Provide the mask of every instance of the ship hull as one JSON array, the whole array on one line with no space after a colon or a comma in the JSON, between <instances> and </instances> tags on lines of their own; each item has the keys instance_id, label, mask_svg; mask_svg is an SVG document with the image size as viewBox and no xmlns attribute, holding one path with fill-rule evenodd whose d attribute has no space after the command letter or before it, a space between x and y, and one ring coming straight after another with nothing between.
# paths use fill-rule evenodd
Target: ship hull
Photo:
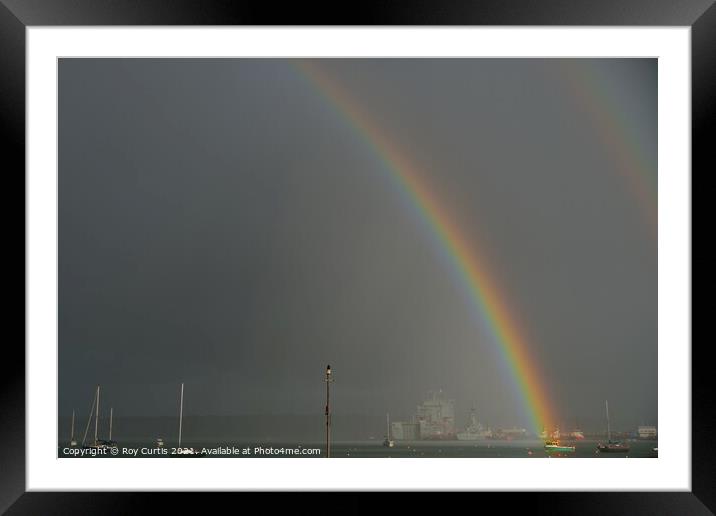
<instances>
[{"instance_id":1,"label":"ship hull","mask_svg":"<svg viewBox=\"0 0 716 516\"><path fill-rule=\"evenodd\" d=\"M573 452L575 451L575 447L569 446L563 446L551 447L545 446L545 450L548 452Z\"/></svg>"},{"instance_id":2,"label":"ship hull","mask_svg":"<svg viewBox=\"0 0 716 516\"><path fill-rule=\"evenodd\" d=\"M457 434L457 440L462 441L483 441L488 440L488 438L484 436L475 435Z\"/></svg>"},{"instance_id":3,"label":"ship hull","mask_svg":"<svg viewBox=\"0 0 716 516\"><path fill-rule=\"evenodd\" d=\"M599 445L597 448L599 452L606 453L621 453L628 452L630 451L630 447L622 446L609 446Z\"/></svg>"}]
</instances>

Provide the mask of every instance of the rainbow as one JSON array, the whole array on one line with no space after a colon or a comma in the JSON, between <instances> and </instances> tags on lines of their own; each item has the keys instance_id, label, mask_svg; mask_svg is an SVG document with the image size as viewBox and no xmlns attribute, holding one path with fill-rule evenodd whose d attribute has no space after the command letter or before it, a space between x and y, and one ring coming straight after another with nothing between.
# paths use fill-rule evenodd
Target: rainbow
<instances>
[{"instance_id":1,"label":"rainbow","mask_svg":"<svg viewBox=\"0 0 716 516\"><path fill-rule=\"evenodd\" d=\"M628 130L629 124L624 118L616 100L590 66L583 65L580 59L564 59L558 61L566 80L567 86L572 97L591 120L596 136L610 152L615 168L623 177L631 189L648 229L654 238L658 235L658 215L657 211L658 201L656 165Z\"/></svg>"},{"instance_id":2,"label":"rainbow","mask_svg":"<svg viewBox=\"0 0 716 516\"><path fill-rule=\"evenodd\" d=\"M521 329L508 309L504 295L485 262L470 244L467 237L449 215L447 210L439 201L419 170L368 117L338 83L321 70L315 63L305 60L290 61L312 85L317 88L374 151L381 160L388 178L409 203L419 216L445 257L460 286L464 291L474 313L484 320L501 351L501 355L511 375L519 397L529 418L532 431L538 433L545 429L553 428L556 421L547 392L534 357L530 356L528 344Z\"/></svg>"}]
</instances>

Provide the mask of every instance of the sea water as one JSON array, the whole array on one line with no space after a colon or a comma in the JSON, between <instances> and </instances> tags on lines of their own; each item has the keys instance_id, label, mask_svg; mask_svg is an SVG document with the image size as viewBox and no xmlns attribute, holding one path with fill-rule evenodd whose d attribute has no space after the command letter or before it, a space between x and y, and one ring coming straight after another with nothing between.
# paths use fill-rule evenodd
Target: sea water
<instances>
[{"instance_id":1,"label":"sea water","mask_svg":"<svg viewBox=\"0 0 716 516\"><path fill-rule=\"evenodd\" d=\"M597 450L598 440L562 441L564 445L575 446L575 452L547 452L544 448L544 442L539 440L524 440L502 441L495 440L475 441L396 441L393 448L383 446L382 440L367 441L331 442L331 456L337 458L442 458L567 458L572 457L589 458L655 458L659 455L654 450L658 445L657 440L633 440L625 441L630 447L630 452L602 453ZM311 458L325 458L325 441L308 443L266 442L188 442L182 443L182 448L188 447L203 452L205 457L235 458L257 457L268 458L280 457ZM176 443L167 442L164 447L158 448L152 443L119 443L116 455L109 452L98 456L112 458L183 458L177 451ZM57 457L93 457L89 454L81 455L70 448L68 443L60 443Z\"/></svg>"}]
</instances>

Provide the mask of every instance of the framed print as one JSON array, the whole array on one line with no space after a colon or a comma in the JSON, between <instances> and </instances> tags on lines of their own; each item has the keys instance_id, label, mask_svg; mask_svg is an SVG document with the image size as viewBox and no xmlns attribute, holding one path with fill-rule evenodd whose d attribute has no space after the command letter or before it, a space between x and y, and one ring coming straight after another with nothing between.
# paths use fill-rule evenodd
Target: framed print
<instances>
[{"instance_id":1,"label":"framed print","mask_svg":"<svg viewBox=\"0 0 716 516\"><path fill-rule=\"evenodd\" d=\"M706 129L713 119L714 8L707 2L660 10L634 2L626 13L614 4L506 8L502 5L367 9L350 20L326 11L273 13L244 2L230 9L220 3L182 4L171 10L154 2L91 4L4 1L2 13L3 118L10 150L25 178L26 339L4 388L3 429L11 449L3 462L3 506L12 514L63 511L124 512L152 491L526 491L566 514L587 506L600 513L708 514L714 507L710 404L700 346L691 336L691 169L708 167Z\"/></svg>"}]
</instances>

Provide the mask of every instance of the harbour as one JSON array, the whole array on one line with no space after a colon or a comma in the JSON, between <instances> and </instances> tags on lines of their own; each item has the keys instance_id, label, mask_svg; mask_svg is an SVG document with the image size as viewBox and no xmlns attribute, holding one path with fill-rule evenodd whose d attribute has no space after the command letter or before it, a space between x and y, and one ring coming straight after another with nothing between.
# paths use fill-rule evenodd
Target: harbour
<instances>
[{"instance_id":1,"label":"harbour","mask_svg":"<svg viewBox=\"0 0 716 516\"><path fill-rule=\"evenodd\" d=\"M634 119L635 163L621 163L624 149L610 149L587 112L563 94L572 77L557 61L368 59L213 59L209 64L167 60L154 66L122 60L120 68L92 61L73 62L62 76L62 124L69 138L60 140L58 236L58 350L57 437L60 457L236 458L240 457L407 458L645 458L658 456L658 335L657 162L657 63L593 60L585 68L622 91L618 120ZM218 78L158 98L153 92L207 75ZM143 122L154 109L162 114L148 132ZM639 173L623 183L613 171ZM124 101L101 109L107 98ZM128 90L143 102L126 102ZM96 99L96 109L88 109L85 99Z\"/></svg>"},{"instance_id":2,"label":"harbour","mask_svg":"<svg viewBox=\"0 0 716 516\"><path fill-rule=\"evenodd\" d=\"M119 442L112 439L114 409L110 406L108 422L104 417L100 426L99 385L97 387L80 447L75 438L75 410L72 414L69 440L58 445L58 457L175 458L223 457L326 457L353 458L368 457L427 458L454 457L479 458L600 457L649 458L658 457L658 434L655 426L640 426L633 432L612 432L608 401L605 401L606 432L585 433L582 429L560 430L558 426L538 432L515 426L505 428L493 427L479 420L474 404L470 411L469 423L465 428L457 425L455 402L440 391L429 392L408 421L392 421L389 413L385 414L383 439L373 431L369 419L340 417L336 433L330 387L334 382L332 369L328 365L325 372L324 440L319 443L316 439L320 433L319 415L287 416L281 424L276 420L261 427L248 428L246 422L267 419L263 415L247 415L243 420L206 416L191 416L188 421L192 440L183 439L184 423L184 382L179 385L178 417L137 420L126 418L120 423L126 438ZM109 440L99 439L99 426L109 429ZM87 444L87 434L94 421L94 440ZM269 435L266 430L282 430L283 437ZM308 426L296 424L302 419ZM364 435L358 440L349 436Z\"/></svg>"},{"instance_id":3,"label":"harbour","mask_svg":"<svg viewBox=\"0 0 716 516\"><path fill-rule=\"evenodd\" d=\"M575 447L575 451L570 453L551 453L544 450L544 442L538 439L466 443L461 441L406 441L396 442L393 447L385 447L382 440L354 441L337 441L331 443L331 456L335 458L534 458L654 458L658 456L656 440L634 440L630 442L630 451L623 453L601 453L597 450L598 440L586 440L570 443ZM291 442L261 443L243 441L227 443L205 442L189 442L184 445L200 450L223 450L216 453L205 453L201 458L324 458L325 443L320 441L299 443ZM173 458L172 447L158 448L149 442L122 443L119 447L117 455L101 455L106 458ZM269 449L277 450L316 449L321 450L320 454L304 453L268 452ZM69 442L59 444L59 457L80 457L69 452ZM266 451L261 454L254 453L256 448L261 448ZM138 450L138 453L127 452L122 449ZM249 453L241 453L247 449L251 449Z\"/></svg>"}]
</instances>

